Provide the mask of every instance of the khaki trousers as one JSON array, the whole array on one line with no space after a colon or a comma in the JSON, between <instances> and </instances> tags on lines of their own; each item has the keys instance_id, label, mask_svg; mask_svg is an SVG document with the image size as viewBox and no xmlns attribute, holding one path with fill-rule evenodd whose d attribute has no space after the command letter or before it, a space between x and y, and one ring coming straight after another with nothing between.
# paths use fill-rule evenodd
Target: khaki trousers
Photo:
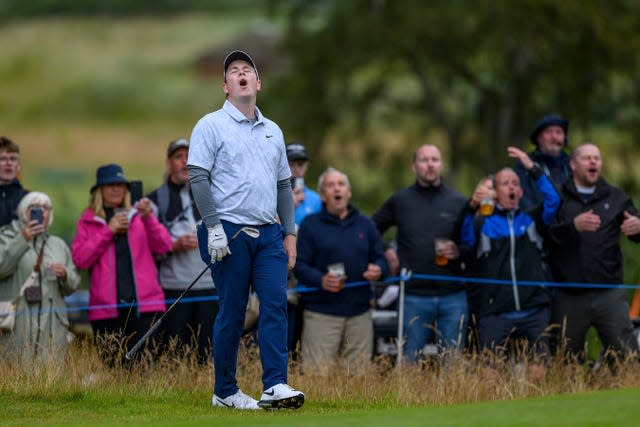
<instances>
[{"instance_id":1,"label":"khaki trousers","mask_svg":"<svg viewBox=\"0 0 640 427\"><path fill-rule=\"evenodd\" d=\"M351 372L355 373L367 367L372 356L373 348L373 322L370 310L360 315L349 317L330 315L304 310L301 346L304 372L308 374L324 374L336 365L338 361L346 364L346 368Z\"/></svg>"}]
</instances>

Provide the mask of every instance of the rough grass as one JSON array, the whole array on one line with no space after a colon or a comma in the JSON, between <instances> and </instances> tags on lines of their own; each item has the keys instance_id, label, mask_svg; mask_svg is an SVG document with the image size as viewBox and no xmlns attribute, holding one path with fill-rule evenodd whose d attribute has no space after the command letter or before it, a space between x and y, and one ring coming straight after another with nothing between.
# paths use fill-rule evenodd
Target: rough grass
<instances>
[{"instance_id":1,"label":"rough grass","mask_svg":"<svg viewBox=\"0 0 640 427\"><path fill-rule=\"evenodd\" d=\"M193 358L162 357L155 361L148 353L132 366L108 368L102 363L92 345L81 342L72 345L64 363L52 363L35 366L27 366L6 362L0 364L0 423L22 424L51 423L57 424L140 423L173 425L179 422L193 421L198 426L221 418L248 421L265 418L311 416L310 423L316 415L353 415L352 425L379 425L361 422L374 413L390 422L394 418L389 416L402 408L452 408L462 405L493 401L511 401L527 399L525 404L535 409L536 398L614 389L625 390L640 387L640 366L634 361L622 361L614 374L606 368L594 373L584 366L559 362L552 363L544 379L535 381L528 377L526 359L494 364L496 370L488 373L485 361L475 357L464 357L422 366L395 368L385 359L380 359L364 374L354 375L340 368L321 376L301 373L298 365L290 365L289 383L306 392L307 402L301 411L291 412L249 414L209 408L212 391L212 365L199 366ZM259 358L253 349L242 347L238 372L239 384L245 392L256 397L261 394ZM460 425L485 425L488 419L499 420L505 415L484 413L488 417L466 424L454 409L441 413L441 419L456 419ZM508 412L523 417L520 423L505 421L503 425L539 425L539 414L519 413L517 409ZM402 417L408 417L407 425L424 425L426 420L411 412L398 412L398 423L404 425ZM615 411L608 413L609 404L602 404L601 411L609 417L620 417ZM613 398L620 405L627 401Z\"/></svg>"}]
</instances>

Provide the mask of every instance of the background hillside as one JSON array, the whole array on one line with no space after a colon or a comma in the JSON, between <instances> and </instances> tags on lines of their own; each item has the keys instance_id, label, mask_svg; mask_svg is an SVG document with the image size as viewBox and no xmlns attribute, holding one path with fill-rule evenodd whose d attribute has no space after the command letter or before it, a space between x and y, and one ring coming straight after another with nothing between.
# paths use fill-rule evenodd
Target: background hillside
<instances>
[{"instance_id":1,"label":"background hillside","mask_svg":"<svg viewBox=\"0 0 640 427\"><path fill-rule=\"evenodd\" d=\"M9 22L0 31L0 49L3 59L0 69L0 129L22 147L23 183L29 188L45 191L53 196L56 207L55 231L69 239L77 216L88 200L88 190L95 180L95 170L98 165L110 162L121 162L129 179L143 179L146 192L161 184L167 143L176 137L189 136L195 121L205 113L219 107L224 100L220 88L222 59L215 58L214 76L199 68L198 59L204 55L225 51L227 43L242 32L262 28L269 32L273 26L258 15L243 14L239 16L191 16L148 18L43 18Z\"/></svg>"},{"instance_id":2,"label":"background hillside","mask_svg":"<svg viewBox=\"0 0 640 427\"><path fill-rule=\"evenodd\" d=\"M56 208L55 232L70 240L77 217L87 201L96 166L109 162L121 163L130 179L142 179L148 192L161 183L167 142L179 136L188 136L197 118L221 105L221 61L228 50L241 47L254 55L264 83L258 103L266 114L280 124L288 141L296 139L306 144L313 156L308 182L312 184L321 170L330 165L347 171L354 187L354 203L369 215L397 188L411 184L410 158L414 148L425 142L438 144L445 156L447 181L467 195L480 177L510 163L505 153L507 144L529 149L528 134L540 115L557 112L571 119L570 144L591 140L602 147L606 177L640 200L640 171L637 167L640 124L640 84L637 78L640 67L640 3L627 1L595 2L537 0L476 2L368 1L172 1L144 2L47 0L25 2L0 0L0 132L22 146L23 180L27 187L52 194ZM627 281L635 281L640 269L634 261L640 254L634 246L625 243Z\"/></svg>"}]
</instances>

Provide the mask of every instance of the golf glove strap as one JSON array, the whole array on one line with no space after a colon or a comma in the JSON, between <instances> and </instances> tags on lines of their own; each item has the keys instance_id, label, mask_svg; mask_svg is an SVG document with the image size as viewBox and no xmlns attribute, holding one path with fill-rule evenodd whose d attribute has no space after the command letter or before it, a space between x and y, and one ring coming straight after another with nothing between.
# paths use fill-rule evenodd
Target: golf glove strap
<instances>
[{"instance_id":1,"label":"golf glove strap","mask_svg":"<svg viewBox=\"0 0 640 427\"><path fill-rule=\"evenodd\" d=\"M227 237L223 228L222 224L218 224L213 227L208 229L208 250L211 257L211 262L213 263L222 260L226 255L231 253L228 243Z\"/></svg>"}]
</instances>

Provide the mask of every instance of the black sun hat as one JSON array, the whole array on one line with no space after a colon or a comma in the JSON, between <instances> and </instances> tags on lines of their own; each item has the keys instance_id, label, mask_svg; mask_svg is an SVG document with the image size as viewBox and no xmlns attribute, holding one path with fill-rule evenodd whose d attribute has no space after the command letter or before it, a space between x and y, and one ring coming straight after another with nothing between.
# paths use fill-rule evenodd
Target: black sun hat
<instances>
[{"instance_id":1,"label":"black sun hat","mask_svg":"<svg viewBox=\"0 0 640 427\"><path fill-rule=\"evenodd\" d=\"M123 169L120 165L116 164L109 164L98 167L96 171L96 181L95 185L91 188L90 192L92 192L97 188L102 185L118 183L123 183L129 186L129 181L125 178L124 174Z\"/></svg>"},{"instance_id":2,"label":"black sun hat","mask_svg":"<svg viewBox=\"0 0 640 427\"><path fill-rule=\"evenodd\" d=\"M564 145L566 146L568 143L568 134L569 122L565 119L557 115L546 115L541 118L536 125L530 135L530 140L536 145L538 145L538 137L541 132L548 127L553 126L559 126L563 128L565 133L565 138Z\"/></svg>"}]
</instances>

